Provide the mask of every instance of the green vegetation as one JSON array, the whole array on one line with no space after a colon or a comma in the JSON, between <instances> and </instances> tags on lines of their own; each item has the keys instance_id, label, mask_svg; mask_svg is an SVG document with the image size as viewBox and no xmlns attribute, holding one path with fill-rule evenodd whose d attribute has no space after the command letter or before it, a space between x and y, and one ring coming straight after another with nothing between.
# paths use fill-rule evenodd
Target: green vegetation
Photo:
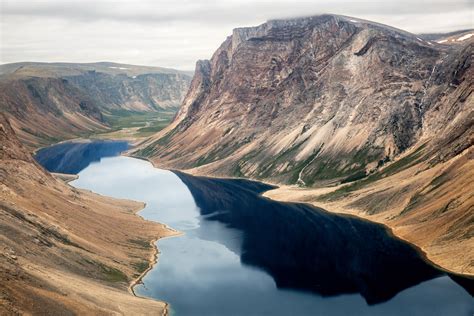
<instances>
[{"instance_id":1,"label":"green vegetation","mask_svg":"<svg viewBox=\"0 0 474 316\"><path fill-rule=\"evenodd\" d=\"M235 177L245 177L245 175L242 171L242 167L245 163L253 158L258 155L259 152L255 151L253 151L246 154L238 161L233 169L232 174Z\"/></svg>"},{"instance_id":2,"label":"green vegetation","mask_svg":"<svg viewBox=\"0 0 474 316\"><path fill-rule=\"evenodd\" d=\"M165 118L167 119L162 119L164 120L150 122L150 126L143 127L137 130L137 136L142 137L146 137L158 132L168 126L171 120L171 118Z\"/></svg>"},{"instance_id":3,"label":"green vegetation","mask_svg":"<svg viewBox=\"0 0 474 316\"><path fill-rule=\"evenodd\" d=\"M291 178L290 179L290 183L295 183L298 181L300 173L305 167L306 166L318 155L321 149L321 146L318 150L311 155L305 160L297 165L293 170L293 173ZM304 179L301 180L305 181Z\"/></svg>"},{"instance_id":4,"label":"green vegetation","mask_svg":"<svg viewBox=\"0 0 474 316\"><path fill-rule=\"evenodd\" d=\"M135 152L135 155L138 157L149 157L154 151L155 146L157 142L154 142L154 143L146 147Z\"/></svg>"},{"instance_id":5,"label":"green vegetation","mask_svg":"<svg viewBox=\"0 0 474 316\"><path fill-rule=\"evenodd\" d=\"M365 170L360 170L362 171L358 171L355 173L342 180L341 183L346 183L353 182L364 178L368 175L367 174Z\"/></svg>"},{"instance_id":6,"label":"green vegetation","mask_svg":"<svg viewBox=\"0 0 474 316\"><path fill-rule=\"evenodd\" d=\"M113 129L117 130L125 128L133 128L131 127L145 128L150 127L150 131L155 130L164 124L164 122L169 123L173 117L175 113L173 112L142 112L122 110L114 110L109 114L105 115L105 120ZM150 126L146 126L149 121L151 124Z\"/></svg>"},{"instance_id":7,"label":"green vegetation","mask_svg":"<svg viewBox=\"0 0 474 316\"><path fill-rule=\"evenodd\" d=\"M128 241L142 248L146 249L151 248L150 242L146 240L140 239L129 239Z\"/></svg>"},{"instance_id":8,"label":"green vegetation","mask_svg":"<svg viewBox=\"0 0 474 316\"><path fill-rule=\"evenodd\" d=\"M448 172L443 172L432 180L429 185L431 186L430 190L426 193L429 193L437 189L447 182L448 180L449 182L449 176Z\"/></svg>"},{"instance_id":9,"label":"green vegetation","mask_svg":"<svg viewBox=\"0 0 474 316\"><path fill-rule=\"evenodd\" d=\"M311 186L318 180L334 180L343 178L342 183L355 181L363 178L366 176L365 167L370 162L376 161L381 154L381 150L370 150L366 148L359 150L354 154L350 153L343 156L339 155L337 159L332 157L331 155L322 155L316 159L314 159L319 153L321 149L321 147L302 163L298 165L294 171L295 173L291 179L292 181L296 181L301 170L305 168L302 178L306 185Z\"/></svg>"},{"instance_id":10,"label":"green vegetation","mask_svg":"<svg viewBox=\"0 0 474 316\"><path fill-rule=\"evenodd\" d=\"M167 145L170 140L171 140L172 136L176 134L177 131L176 128L175 128L162 137L156 142L152 145L162 145L162 146ZM154 147L156 146L152 146Z\"/></svg>"},{"instance_id":11,"label":"green vegetation","mask_svg":"<svg viewBox=\"0 0 474 316\"><path fill-rule=\"evenodd\" d=\"M208 152L205 156L201 156L194 165L194 166L198 167L216 161L221 150L224 150L228 143L227 143L222 146L218 148L211 152Z\"/></svg>"},{"instance_id":12,"label":"green vegetation","mask_svg":"<svg viewBox=\"0 0 474 316\"><path fill-rule=\"evenodd\" d=\"M147 112L143 112L124 110L114 110L109 113L104 115L106 123L112 128L104 132L101 132L90 135L90 137L95 138L112 137L110 138L133 137L148 137L168 126L175 114L175 112L171 111ZM123 129L124 133L120 133Z\"/></svg>"},{"instance_id":13,"label":"green vegetation","mask_svg":"<svg viewBox=\"0 0 474 316\"><path fill-rule=\"evenodd\" d=\"M279 163L283 163L288 162L292 163L291 157L295 155L301 145L301 143L292 147L285 151L279 153L276 157L272 157L261 163L259 169L257 170L258 178L265 178L269 177L274 169L271 167L278 165ZM245 160L249 160L259 154L259 152L254 152L246 155L243 159ZM299 171L295 172L296 176L295 183L297 179ZM290 165L290 169L294 172L292 165Z\"/></svg>"},{"instance_id":14,"label":"green vegetation","mask_svg":"<svg viewBox=\"0 0 474 316\"><path fill-rule=\"evenodd\" d=\"M244 177L244 175L241 169L241 167L240 162L236 164L232 171L232 175L233 177L237 177L239 178Z\"/></svg>"},{"instance_id":15,"label":"green vegetation","mask_svg":"<svg viewBox=\"0 0 474 316\"><path fill-rule=\"evenodd\" d=\"M142 261L134 263L133 264L133 265L136 271L140 272L138 273L143 273L149 266L149 262L147 261Z\"/></svg>"},{"instance_id":16,"label":"green vegetation","mask_svg":"<svg viewBox=\"0 0 474 316\"><path fill-rule=\"evenodd\" d=\"M421 157L423 153L423 149L425 148L425 145L421 145L417 150L401 159L393 163L381 171L380 176L383 177L392 175L398 172L408 168L415 164Z\"/></svg>"},{"instance_id":17,"label":"green vegetation","mask_svg":"<svg viewBox=\"0 0 474 316\"><path fill-rule=\"evenodd\" d=\"M238 151L242 147L247 144L251 142L252 137L246 137L240 141L234 143L228 140L222 140L219 147L215 147L212 151L207 152L206 155L200 157L192 166L197 167L211 163L223 158L223 157L227 157ZM254 151L247 154L241 159L239 163L244 163L252 157L254 157L260 153L258 151ZM238 165L238 170L233 171L241 174L239 165ZM224 132L224 136L225 134L228 132Z\"/></svg>"},{"instance_id":18,"label":"green vegetation","mask_svg":"<svg viewBox=\"0 0 474 316\"><path fill-rule=\"evenodd\" d=\"M176 133L176 129L173 129L165 135L156 141L155 141L149 145L142 149L136 152L135 155L139 157L148 157L154 152L155 152L157 145L164 146L168 143L172 136Z\"/></svg>"},{"instance_id":19,"label":"green vegetation","mask_svg":"<svg viewBox=\"0 0 474 316\"><path fill-rule=\"evenodd\" d=\"M407 205L401 212L399 215L402 215L407 213L412 210L417 206L419 202L423 200L424 195L423 195L418 192L416 192L410 199L408 204Z\"/></svg>"},{"instance_id":20,"label":"green vegetation","mask_svg":"<svg viewBox=\"0 0 474 316\"><path fill-rule=\"evenodd\" d=\"M27 127L21 127L20 129L25 132L34 136L42 140L47 144L52 144L61 141L61 139L59 138L50 136L40 132L36 132L31 129Z\"/></svg>"},{"instance_id":21,"label":"green vegetation","mask_svg":"<svg viewBox=\"0 0 474 316\"><path fill-rule=\"evenodd\" d=\"M411 211L417 207L423 200L426 200L426 196L433 191L439 188L449 180L449 175L447 172L443 172L432 180L429 185L430 189L425 193L420 192L416 192L411 198L409 202L405 208L404 208L400 214L401 215ZM442 209L438 210L438 214L442 214L448 210L449 206L454 200L452 200Z\"/></svg>"},{"instance_id":22,"label":"green vegetation","mask_svg":"<svg viewBox=\"0 0 474 316\"><path fill-rule=\"evenodd\" d=\"M90 259L84 259L84 261L91 265L99 267L102 277L105 281L114 282L127 282L128 280L127 276L121 271L115 268L111 267L108 266L100 262Z\"/></svg>"},{"instance_id":23,"label":"green vegetation","mask_svg":"<svg viewBox=\"0 0 474 316\"><path fill-rule=\"evenodd\" d=\"M334 200L345 197L351 192L358 190L367 185L383 178L394 174L410 167L417 163L422 157L425 145L421 145L417 150L401 159L393 163L387 167L383 169L372 174L365 178L355 182L350 185L345 186L337 190L319 197L319 200L323 201L327 201Z\"/></svg>"},{"instance_id":24,"label":"green vegetation","mask_svg":"<svg viewBox=\"0 0 474 316\"><path fill-rule=\"evenodd\" d=\"M128 279L126 275L121 271L117 269L103 265L101 265L101 267L105 280L111 282L126 282Z\"/></svg>"}]
</instances>

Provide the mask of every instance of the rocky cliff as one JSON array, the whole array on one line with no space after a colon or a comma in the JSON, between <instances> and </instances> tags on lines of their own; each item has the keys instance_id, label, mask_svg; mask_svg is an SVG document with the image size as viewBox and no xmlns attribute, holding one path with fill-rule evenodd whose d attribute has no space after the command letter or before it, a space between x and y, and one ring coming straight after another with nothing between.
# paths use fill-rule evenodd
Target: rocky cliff
<instances>
[{"instance_id":1,"label":"rocky cliff","mask_svg":"<svg viewBox=\"0 0 474 316\"><path fill-rule=\"evenodd\" d=\"M158 142L151 142L146 150L170 165L181 168L192 168L202 166L213 173L267 179L285 183L300 183L308 185L345 180L373 171L378 165L392 160L422 139L449 126L455 116L468 109L469 82L464 82L469 68L471 44L458 49L422 40L411 34L373 23L336 16L326 15L316 17L282 21L271 21L258 27L238 29L224 42L209 61L198 62L191 87L175 122L175 128ZM455 102L458 108L448 114L446 104Z\"/></svg>"},{"instance_id":2,"label":"rocky cliff","mask_svg":"<svg viewBox=\"0 0 474 316\"><path fill-rule=\"evenodd\" d=\"M191 80L190 74L170 69L107 63L86 64L48 63L19 63L0 65L0 110L8 115L20 139L28 145L36 146L107 129L108 125L104 115L113 113L120 114L129 111L142 112L177 111Z\"/></svg>"},{"instance_id":3,"label":"rocky cliff","mask_svg":"<svg viewBox=\"0 0 474 316\"><path fill-rule=\"evenodd\" d=\"M474 235L472 189L465 185L472 177L472 155L474 113L472 56L473 38L465 36L454 45L439 43L390 27L358 19L332 15L323 15L298 19L271 21L256 27L235 29L209 60L198 62L190 89L175 120L169 127L148 140L137 153L152 158L157 165L188 170L193 173L254 178L277 183L324 189L292 189L273 197L285 200L300 200L326 206L330 210L353 213L385 223L394 228L398 234L422 247L431 259L453 270L474 274L474 253L462 258L461 254Z\"/></svg>"}]
</instances>

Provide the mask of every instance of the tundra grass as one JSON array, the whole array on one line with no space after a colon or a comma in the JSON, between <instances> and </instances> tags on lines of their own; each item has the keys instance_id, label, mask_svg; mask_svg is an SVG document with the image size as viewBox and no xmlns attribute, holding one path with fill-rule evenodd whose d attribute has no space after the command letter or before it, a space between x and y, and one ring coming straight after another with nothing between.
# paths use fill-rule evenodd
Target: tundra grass
<instances>
[{"instance_id":1,"label":"tundra grass","mask_svg":"<svg viewBox=\"0 0 474 316\"><path fill-rule=\"evenodd\" d=\"M325 201L329 201L334 200L345 197L352 192L362 188L365 186L383 178L390 176L396 173L408 168L412 166L421 160L423 155L423 150L426 145L421 145L417 150L401 159L395 162L383 169L374 173L363 179L357 181L350 185L341 188L333 192L320 196L317 200Z\"/></svg>"},{"instance_id":2,"label":"tundra grass","mask_svg":"<svg viewBox=\"0 0 474 316\"><path fill-rule=\"evenodd\" d=\"M126 111L120 110L122 111L114 111L110 113L112 114L105 115L105 120L112 128L116 130L127 128L137 127L141 129L146 129L141 132L152 132L158 129L161 129L169 123L173 117L175 113L173 112L146 112ZM147 123L150 123L149 129L147 129Z\"/></svg>"}]
</instances>

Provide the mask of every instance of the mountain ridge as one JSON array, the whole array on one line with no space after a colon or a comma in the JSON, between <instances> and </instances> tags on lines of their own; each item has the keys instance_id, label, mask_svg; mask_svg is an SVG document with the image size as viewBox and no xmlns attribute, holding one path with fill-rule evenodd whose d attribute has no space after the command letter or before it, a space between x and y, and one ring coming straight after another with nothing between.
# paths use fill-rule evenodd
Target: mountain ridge
<instances>
[{"instance_id":1,"label":"mountain ridge","mask_svg":"<svg viewBox=\"0 0 474 316\"><path fill-rule=\"evenodd\" d=\"M53 75L55 70L57 76L64 76L64 71L79 72L85 72L91 70L101 71L112 74L117 74L121 73L131 75L151 73L183 74L193 76L193 71L185 71L169 68L154 66L137 65L127 64L105 61L85 63L61 62L34 62L26 61L24 62L20 62L0 64L0 75L6 75L14 73L25 68L50 69Z\"/></svg>"},{"instance_id":2,"label":"mountain ridge","mask_svg":"<svg viewBox=\"0 0 474 316\"><path fill-rule=\"evenodd\" d=\"M24 143L33 148L68 138L80 137L99 132L104 132L110 129L108 117L137 112L149 113L160 112L175 112L184 96L191 79L186 73L166 68L127 65L106 62L108 63L79 64L69 63L21 63L0 65L0 110L6 113L18 136Z\"/></svg>"},{"instance_id":3,"label":"mountain ridge","mask_svg":"<svg viewBox=\"0 0 474 316\"><path fill-rule=\"evenodd\" d=\"M328 15L266 23L252 28L235 29L208 61L199 61L189 90L175 119L169 127L144 142L134 154L148 157L158 166L204 175L251 178L281 185L300 186L269 194L283 200L309 202L327 209L354 214L387 224L401 236L424 249L433 261L453 271L473 274L472 254L460 259L461 250L472 240L474 228L472 224L472 199L462 184L471 177L472 155L474 113L472 86L473 70L471 66L474 43L471 37L459 45L448 45L425 40L416 35L374 23L365 23L358 19ZM450 231L457 220L465 230ZM433 192L443 192L443 198L434 197ZM418 236L415 231L425 231L426 237ZM461 189L457 192L449 192L449 186ZM437 223L436 230L428 231L432 223Z\"/></svg>"},{"instance_id":4,"label":"mountain ridge","mask_svg":"<svg viewBox=\"0 0 474 316\"><path fill-rule=\"evenodd\" d=\"M213 62L218 62L217 54L224 53L222 48L232 42L231 49L229 45L230 52L227 56L229 64L232 63L231 56L234 50L239 44L242 39L239 37L235 43L233 38L228 38L213 56L213 59L211 59L211 62L202 61L198 62L196 70L198 71L202 71L203 74L210 71L209 69L203 70L205 68L209 68ZM354 55L359 56L363 55L366 51L370 49L370 47L378 42L382 42L387 41L383 38L378 38L377 36L373 36L366 42L365 46L361 44L354 53ZM419 83L415 83L418 85L423 86L425 82L419 82L421 79L427 81L431 79L431 72L434 70L435 66L433 62L429 62L432 63L421 70L425 73L419 73L424 77L417 80ZM175 121L176 122L181 120L186 115L186 111L190 111L188 103L192 101L195 106L198 103L188 96L183 103L183 106L179 112ZM428 55L435 51L430 46L429 44L419 40L413 35L411 39L410 45L417 45L423 47L422 50L425 50ZM252 93L258 93L258 91L242 91L241 94L237 87L233 92L236 98L240 98L242 100L236 100L239 102L245 102L249 101L242 98L248 97L252 97ZM328 66L327 64L321 63L321 65L314 66L314 69L308 69L315 73L313 77L320 81L327 80L326 78L317 78L319 72L325 69L321 69ZM403 144L410 140L405 137L395 137L392 142L398 142L397 146L401 148L402 150L406 147L410 145L409 143ZM288 76L290 76L292 71L291 67L288 66L288 68L283 70L290 73L286 73L276 74L280 76L277 80L281 81L285 79L293 79ZM422 103L424 96L425 91L423 91L423 88L418 88L416 92L416 102ZM204 88L208 83L209 78L204 78L201 83L197 82L203 78L200 73L195 76L197 86L198 85L202 85ZM256 85L257 83L252 81L252 78L244 78L246 81L241 85L239 87L249 83ZM272 91L272 87L260 87L261 90L267 90L263 93L269 93L266 91ZM345 26L353 29L349 31L354 32L354 23L349 23ZM315 19L322 19L320 18L329 19L334 18L331 16L319 16ZM247 28L248 29L257 30L258 33L263 27L259 26L255 28ZM191 94L199 92L197 89L192 89L187 92ZM189 115L185 118L189 121L194 119L192 115ZM369 85L365 85L360 88L367 89L373 88ZM271 79L267 80L269 85L276 84ZM420 120L419 115L414 113L411 115L418 116L413 118L419 120ZM442 52L447 49L443 47L439 47L439 50ZM334 25L340 22L333 20L334 24L331 26L336 27L338 26ZM320 58L324 63L324 58L327 58L327 56L321 56ZM239 69L233 69L233 74L241 70ZM413 75L414 69L412 72L404 75L407 76ZM432 60L436 59L436 56L431 56L433 57L427 56ZM272 60L271 63L278 63L278 60ZM182 167L188 167L186 161ZM305 97L304 93L298 92L304 97ZM394 79L398 79L405 80L403 77ZM397 82L398 86L404 83ZM333 52L329 52L329 54L335 53L333 48ZM258 65L252 65L252 67L258 67ZM377 84L377 82L373 82L373 86ZM379 90L386 88L384 87L380 87ZM415 109L412 111L419 111L419 109ZM313 80L311 77L306 80ZM249 40L249 42L253 43L253 40ZM264 69L267 71L274 71L272 70ZM383 77L379 79L387 80ZM205 92L200 95L205 96ZM197 109L191 109L191 111L195 111ZM335 85L339 84L336 80ZM412 68L417 65L411 65ZM301 77L295 80L301 80ZM182 123L183 126L188 123ZM385 74L383 73L380 75L384 76ZM240 88L240 90L244 90L244 88ZM419 106L423 107L423 103ZM293 21L300 21L298 20L290 20ZM397 38L392 40L397 41ZM305 157L309 156L306 153ZM307 71L308 74L311 71ZM285 76L284 78L280 78L283 76ZM317 90L315 93L319 93ZM328 58L333 57L332 55ZM329 30L330 35L331 30ZM257 84L262 84L260 82ZM255 88L254 86L250 88ZM413 93L412 91L408 93ZM413 49L417 49L416 47ZM254 101L256 100L249 100ZM392 32L392 30L389 31ZM344 69L341 70L344 71ZM400 43L403 44L405 43ZM314 65L309 65L312 66ZM328 65L331 66L333 65ZM282 89L284 88L279 88ZM250 90L252 89L247 89ZM264 97L266 96L261 96ZM313 98L315 97L310 97ZM184 128L186 127L181 127Z\"/></svg>"}]
</instances>

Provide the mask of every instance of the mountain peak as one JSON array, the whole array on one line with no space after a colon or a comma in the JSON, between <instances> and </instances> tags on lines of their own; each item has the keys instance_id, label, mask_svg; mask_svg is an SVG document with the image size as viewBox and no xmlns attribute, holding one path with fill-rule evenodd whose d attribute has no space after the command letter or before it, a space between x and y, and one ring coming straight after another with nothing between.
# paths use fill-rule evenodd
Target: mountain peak
<instances>
[{"instance_id":1,"label":"mountain peak","mask_svg":"<svg viewBox=\"0 0 474 316\"><path fill-rule=\"evenodd\" d=\"M376 167L379 160L393 159L416 144L435 126L442 126L450 122L429 124L430 111L438 107L441 90L449 88L452 79L449 73L461 73L455 69L464 55L458 51L454 53L409 33L376 23L350 17L326 14L317 16L269 21L258 26L235 29L208 61L198 62L192 85L175 120L176 129L164 144L174 144L166 149L176 151L169 166L180 168L200 167L223 176L237 171L248 177L276 179L288 183L294 183L300 178L312 179L305 182L336 181L360 172L367 172ZM345 158L322 171L321 163L336 156ZM285 163L268 159L270 155L285 156ZM148 152L165 152L155 147ZM301 163L309 164L303 170L298 167Z\"/></svg>"}]
</instances>

